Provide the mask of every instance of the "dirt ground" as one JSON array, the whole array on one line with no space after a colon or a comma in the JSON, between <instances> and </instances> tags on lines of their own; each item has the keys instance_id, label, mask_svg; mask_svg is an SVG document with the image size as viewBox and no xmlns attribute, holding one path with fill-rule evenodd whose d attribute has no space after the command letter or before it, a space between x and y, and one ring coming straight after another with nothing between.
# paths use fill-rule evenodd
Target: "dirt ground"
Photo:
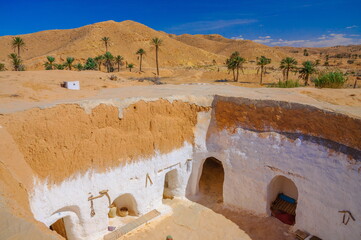
<instances>
[{"instance_id":1,"label":"dirt ground","mask_svg":"<svg viewBox=\"0 0 361 240\"><path fill-rule=\"evenodd\" d=\"M252 240L249 236L235 224L221 215L213 212L213 211L201 205L187 200L174 199L172 200L168 199L164 200L164 204L168 206L172 209L172 215L167 215L154 220L118 239L121 240L138 240L142 239L157 240L165 240L168 235L172 236L174 240L220 240Z\"/></svg>"},{"instance_id":2,"label":"dirt ground","mask_svg":"<svg viewBox=\"0 0 361 240\"><path fill-rule=\"evenodd\" d=\"M58 100L63 100L68 101L87 98L98 95L105 89L129 87L130 86L148 86L155 85L154 80L154 75L155 69L151 68L144 68L144 72L140 73L136 71L131 72L124 70L120 72L107 73L96 71L70 71L66 70L40 71L30 71L18 72L10 71L0 72L0 81L2 85L0 89L0 110L2 104L16 103L21 104L28 104L32 102L48 102ZM162 68L160 81L165 84L197 84L230 85L252 88L266 88L270 83L278 81L281 76L281 72L271 72L264 77L264 86L259 85L259 78L254 67L249 67L245 69L244 74L240 74L239 82L232 82L232 76L225 68L215 69L198 69L176 68ZM311 86L306 88L283 89L285 90L298 93L313 98L318 101L330 103L336 105L361 107L361 87L354 89L350 88L340 89L317 89ZM80 81L80 91L70 90L60 87L60 83L66 81ZM117 80L110 80L111 76L115 76Z\"/></svg>"}]
</instances>

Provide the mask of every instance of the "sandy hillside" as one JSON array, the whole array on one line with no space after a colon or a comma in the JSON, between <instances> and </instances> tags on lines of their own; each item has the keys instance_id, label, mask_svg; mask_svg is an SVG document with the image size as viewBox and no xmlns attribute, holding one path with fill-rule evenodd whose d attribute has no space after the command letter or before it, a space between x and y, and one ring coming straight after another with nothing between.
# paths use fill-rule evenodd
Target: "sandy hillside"
<instances>
[{"instance_id":1,"label":"sandy hillside","mask_svg":"<svg viewBox=\"0 0 361 240\"><path fill-rule=\"evenodd\" d=\"M57 63L62 63L69 55L76 59L75 63L79 62L83 63L89 57L94 57L105 53L105 48L104 44L101 38L106 36L110 38L110 45L108 50L114 55L122 55L128 63L138 64L137 56L135 53L139 48L143 48L147 52L143 62L144 66L155 66L154 49L150 44L150 40L155 37L159 37L164 41L160 51L159 60L161 65L174 66L205 64L209 64L214 59L222 63L223 57L180 42L171 38L165 33L154 30L142 24L131 21L116 22L112 21L107 21L89 25L75 29L63 30L52 30L39 32L31 34L18 35L24 39L26 45L21 54L27 69L42 69L47 56L54 56ZM8 55L13 52L11 45L11 41L14 36L4 36L0 38L0 62L5 62L9 65Z\"/></svg>"},{"instance_id":2,"label":"sandy hillside","mask_svg":"<svg viewBox=\"0 0 361 240\"><path fill-rule=\"evenodd\" d=\"M170 34L152 29L142 24L132 21L117 22L113 21L105 21L73 29L61 30L49 30L29 34L19 35L26 44L20 53L27 70L40 70L45 69L43 65L46 60L46 56L52 56L56 58L55 63L63 63L68 56L75 57L75 63L84 63L88 57L95 57L105 53L104 43L101 38L110 37L110 45L108 49L113 55L120 55L124 57L126 62L138 65L138 59L135 53L140 47L146 51L143 61L143 67L155 67L154 47L150 45L150 40L155 37L160 37L163 41L159 55L160 65L166 67L180 67L209 65L216 61L216 65L223 65L226 59L232 52L237 51L248 61L255 61L258 56L265 56L272 59L272 66L278 67L281 59L288 56L295 57L299 63L308 60L324 59L326 54L330 55L330 64L334 66L342 66L342 68L359 68L360 59L356 59L354 64L347 64L348 58L338 59L332 57L338 54L361 54L361 45L347 46L338 46L326 48L308 48L310 55L306 57L303 54L303 48L283 47L271 47L248 40L240 40L228 39L218 34L204 35L192 35L186 34L180 35ZM7 70L12 69L8 55L14 51L11 45L13 36L1 36L0 41L0 61L6 64Z\"/></svg>"},{"instance_id":3,"label":"sandy hillside","mask_svg":"<svg viewBox=\"0 0 361 240\"><path fill-rule=\"evenodd\" d=\"M283 58L287 56L285 52L277 49L248 40L234 40L225 38L220 35L212 34L214 35L194 35L184 34L179 36L171 35L177 40L185 43L202 49L208 51L221 55L228 57L232 52L237 51L241 54L240 55L248 60L256 60L257 57L261 56L265 56L271 58L275 62L279 62Z\"/></svg>"}]
</instances>

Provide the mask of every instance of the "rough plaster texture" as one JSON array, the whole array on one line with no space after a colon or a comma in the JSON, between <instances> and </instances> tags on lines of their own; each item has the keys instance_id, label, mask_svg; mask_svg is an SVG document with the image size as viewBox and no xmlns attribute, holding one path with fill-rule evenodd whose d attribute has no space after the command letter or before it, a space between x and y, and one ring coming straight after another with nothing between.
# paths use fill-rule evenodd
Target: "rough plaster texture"
<instances>
[{"instance_id":1,"label":"rough plaster texture","mask_svg":"<svg viewBox=\"0 0 361 240\"><path fill-rule=\"evenodd\" d=\"M255 121L250 121L251 125L247 124L248 118L236 118L234 114L242 114L242 111L237 111L233 108L225 109L227 103L222 105L219 110L214 102L213 104L211 121L208 129L206 143L207 149L194 155L193 172L190 179L189 194L197 193L198 189L197 185L202 172L202 166L206 158L212 156L221 161L224 167L225 175L223 190L223 198L226 205L255 212L259 214L270 214L269 205L274 199L274 190L269 185L276 176L285 176L294 182L298 191L298 204L296 212L296 224L293 229L301 229L307 231L324 239L359 239L361 235L361 221L351 222L347 225L342 224L342 215L337 211L344 210L350 210L354 216L361 216L361 206L358 201L361 197L361 175L359 170L361 166L360 157L360 151L353 149L354 153L351 157L346 153L337 151L331 146L325 143L327 139L316 141L305 132L290 136L277 129L268 129L262 130L254 127L257 119L269 125L268 121L273 121L263 117L257 118L257 105L243 106L247 103L241 102L241 106L235 106L241 108L253 108L250 114ZM274 108L274 102L267 106L267 102L262 102L262 108ZM286 110L281 107L280 111L287 115ZM234 99L230 103L234 107Z\"/></svg>"},{"instance_id":2,"label":"rough plaster texture","mask_svg":"<svg viewBox=\"0 0 361 240\"><path fill-rule=\"evenodd\" d=\"M97 171L88 167L80 171L74 171L56 184L51 184L44 179L33 176L36 180L33 187L28 189L30 207L35 219L48 226L63 216L70 239L99 239L106 233L108 205L108 199L104 197L94 200L95 217L90 217L90 203L87 198L91 195L97 196L99 191L108 189L112 201L123 194L131 194L135 199L139 216L162 205L165 175L174 169L178 172L170 177L171 194L183 198L186 194L196 194L204 160L208 157L214 157L221 161L225 171L223 191L224 202L229 206L248 210L261 214L269 214L269 205L274 197L269 185L276 176L285 176L294 182L298 190L298 203L295 229L299 228L325 239L359 239L361 226L359 219L361 208L357 200L361 199L360 176L360 151L351 147L358 147L358 141L352 134L358 131L356 122L348 133L352 138L349 144L343 137L331 139L334 145L328 143L327 134L316 140L308 134L307 130L299 131L295 134L285 133L277 117L268 119L262 114L257 116L257 105L244 106L248 102L225 99L223 106L235 106L238 111L224 108L218 111L214 101L212 111L187 104L162 102L166 104L181 104L190 114L178 113L178 117L189 123L185 129L180 128L179 133L187 132L186 137L180 138L174 143L170 143L169 151L157 151L157 147L153 147L150 155L134 154L123 164L105 165L104 171ZM119 120L117 108L122 105L117 103L111 106L97 107L100 102L88 108L94 111L109 116L105 122L95 118L90 121L97 121L102 131ZM342 216L338 210L350 210L356 218L356 222L350 221L347 226L342 224ZM269 121L276 121L276 125L262 129L252 121L253 117L262 120L265 125ZM168 141L159 129L153 133L155 140L164 137L163 141ZM275 102L264 101L262 106L269 110L274 106ZM239 118L234 117L236 113L246 111L250 114ZM339 139L347 147L333 148ZM278 105L277 110L287 115L288 109ZM172 127L162 122L168 118L160 118L159 124L169 128ZM148 102L142 102L144 109L151 112ZM145 182L148 173L153 183ZM34 139L43 133L39 131L33 135ZM110 141L104 145L104 149L114 143ZM136 131L129 122L130 131ZM11 121L8 121L6 127L11 128ZM307 117L300 112L298 118ZM13 134L15 142L17 134ZM128 113L123 112L123 118ZM347 154L349 149L353 154ZM52 174L51 168L47 174Z\"/></svg>"},{"instance_id":3,"label":"rough plaster texture","mask_svg":"<svg viewBox=\"0 0 361 240\"><path fill-rule=\"evenodd\" d=\"M159 154L147 159L115 168L110 169L104 173L95 173L89 172L83 175L79 175L74 179L62 182L61 184L49 188L42 182L38 182L32 195L30 201L30 206L35 218L49 226L60 218L65 217L65 224L69 239L96 239L100 236L105 233L108 225L108 200L105 196L93 201L94 205L95 217L90 217L90 203L87 198L91 195L98 196L99 191L105 190L109 190L109 194L112 201L122 195L128 193L132 194L136 202L139 215L142 215L162 205L165 176L168 171L176 170L178 178L172 180L173 193L177 196L184 196L186 184L191 171L187 171L186 161L192 157L192 145L185 142L183 147L166 154ZM153 183L148 182L146 187L146 177L148 173Z\"/></svg>"}]
</instances>

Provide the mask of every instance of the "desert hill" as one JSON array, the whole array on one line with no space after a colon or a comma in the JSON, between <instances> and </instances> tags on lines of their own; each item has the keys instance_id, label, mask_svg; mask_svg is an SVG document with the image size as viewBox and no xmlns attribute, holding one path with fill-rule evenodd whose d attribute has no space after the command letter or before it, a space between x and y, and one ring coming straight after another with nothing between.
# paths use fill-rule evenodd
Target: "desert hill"
<instances>
[{"instance_id":1,"label":"desert hill","mask_svg":"<svg viewBox=\"0 0 361 240\"><path fill-rule=\"evenodd\" d=\"M237 51L248 61L253 61L260 56L265 56L272 59L271 65L278 67L280 60L288 56L294 57L299 61L322 59L322 62L327 54L332 58L337 55L344 56L348 54L361 54L361 45L347 46L338 46L326 48L308 48L309 56L303 56L304 48L284 47L271 47L248 40L240 40L228 39L218 34L204 35L192 35L188 34L176 35L154 30L142 24L132 21L117 22L113 21L106 21L93 24L74 29L62 30L49 30L30 34L18 35L25 41L26 45L21 51L21 55L27 70L40 70L44 69L43 65L46 60L46 56L52 56L56 58L56 63L63 63L68 56L75 57L75 63L84 63L88 57L94 57L105 53L105 47L101 38L106 37L110 38L109 50L114 56L119 55L123 56L128 63L138 64L138 59L135 53L140 47L147 51L142 63L146 67L155 67L154 49L149 41L156 36L163 40L163 45L160 50L159 56L160 66L167 67L205 65L212 64L215 60L218 65L222 65L232 52ZM12 36L1 36L0 41L0 62L6 63L7 68L11 69L8 55L14 51L11 46ZM347 57L342 60L332 60L332 64L336 65L340 63L349 67L353 67L346 63Z\"/></svg>"},{"instance_id":2,"label":"desert hill","mask_svg":"<svg viewBox=\"0 0 361 240\"><path fill-rule=\"evenodd\" d=\"M202 49L220 55L228 57L232 52L237 51L241 54L240 55L248 60L256 60L257 57L261 56L265 56L271 58L274 62L278 62L287 55L284 51L280 50L261 44L248 40L237 40L229 39L225 38L220 35L216 34L208 35L194 35L184 34L178 36L172 35L170 36L179 41Z\"/></svg>"},{"instance_id":3,"label":"desert hill","mask_svg":"<svg viewBox=\"0 0 361 240\"><path fill-rule=\"evenodd\" d=\"M52 30L23 35L18 35L25 40L26 45L21 54L28 69L43 69L42 65L46 59L46 56L54 56L58 62L63 62L69 56L75 57L75 62L83 62L89 57L93 57L105 53L105 48L104 44L100 39L105 36L110 37L110 42L109 51L114 55L122 55L128 63L133 63L137 65L138 61L135 53L139 48L143 48L147 53L143 62L144 66L155 66L154 49L150 44L150 40L155 37L161 38L163 42L159 55L160 64L164 66L175 66L186 65L207 64L211 63L213 59L219 62L224 61L224 57L194 47L178 41L169 37L168 34L154 30L142 24L131 21L116 22L112 21L106 21L74 29L64 30ZM11 41L14 36L4 36L0 38L0 62L4 62L9 63L8 55L13 52L11 45Z\"/></svg>"},{"instance_id":4,"label":"desert hill","mask_svg":"<svg viewBox=\"0 0 361 240\"><path fill-rule=\"evenodd\" d=\"M275 47L273 48L278 49L285 52L289 55L291 55L296 58L302 56L305 48L308 52L310 57L312 57L316 59L325 59L326 55L328 55L330 60L331 59L339 59L343 58L346 59L359 59L361 55L361 45L349 45L347 46L335 46L331 47L315 48L311 48L289 47L285 47L287 46L279 47ZM356 55L358 56L355 58L355 54Z\"/></svg>"}]
</instances>

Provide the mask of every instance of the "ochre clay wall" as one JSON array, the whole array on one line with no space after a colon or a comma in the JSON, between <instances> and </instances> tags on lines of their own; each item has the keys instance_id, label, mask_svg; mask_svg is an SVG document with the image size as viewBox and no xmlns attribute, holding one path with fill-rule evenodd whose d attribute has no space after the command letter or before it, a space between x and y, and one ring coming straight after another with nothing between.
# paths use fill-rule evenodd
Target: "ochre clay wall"
<instances>
[{"instance_id":1,"label":"ochre clay wall","mask_svg":"<svg viewBox=\"0 0 361 240\"><path fill-rule=\"evenodd\" d=\"M140 101L124 109L124 117L119 120L117 107L102 104L94 108L91 114L86 114L84 110L77 105L60 105L46 109L34 109L23 112L0 116L0 124L10 132L29 165L40 178L48 178L51 183L57 183L77 173L83 173L91 169L102 172L108 168L120 165L138 158L152 156L157 150L161 153L167 153L182 146L186 140L193 145L194 139L193 129L197 120L197 113L206 109L202 107L179 101L169 102L164 99L152 102Z\"/></svg>"},{"instance_id":2,"label":"ochre clay wall","mask_svg":"<svg viewBox=\"0 0 361 240\"><path fill-rule=\"evenodd\" d=\"M361 150L361 119L353 118L349 116L320 109L311 106L295 103L261 100L253 100L242 98L226 97L216 96L212 106L213 108L217 131L225 129L232 132L238 127L258 131L271 131L287 133L299 133L315 137L318 137L333 141L355 149Z\"/></svg>"}]
</instances>

